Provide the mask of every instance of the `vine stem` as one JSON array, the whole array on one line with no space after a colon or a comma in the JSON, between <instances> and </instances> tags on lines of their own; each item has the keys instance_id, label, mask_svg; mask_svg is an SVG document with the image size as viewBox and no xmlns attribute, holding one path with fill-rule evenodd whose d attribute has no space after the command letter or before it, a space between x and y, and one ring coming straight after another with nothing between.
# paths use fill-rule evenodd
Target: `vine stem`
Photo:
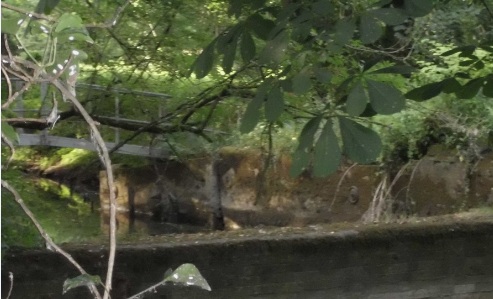
<instances>
[{"instance_id":1,"label":"vine stem","mask_svg":"<svg viewBox=\"0 0 493 299\"><path fill-rule=\"evenodd\" d=\"M68 261L78 269L81 274L88 274L75 260L71 255L62 249L55 243L53 241L46 231L42 227L41 225L30 210L25 204L22 198L19 194L16 189L11 186L7 181L1 180L2 187L6 189L13 194L15 200L30 219L33 223L41 235L46 242L47 248L49 248L65 257ZM91 284L89 287L91 291L95 298L100 299L102 298L98 291L95 285Z\"/></svg>"}]
</instances>

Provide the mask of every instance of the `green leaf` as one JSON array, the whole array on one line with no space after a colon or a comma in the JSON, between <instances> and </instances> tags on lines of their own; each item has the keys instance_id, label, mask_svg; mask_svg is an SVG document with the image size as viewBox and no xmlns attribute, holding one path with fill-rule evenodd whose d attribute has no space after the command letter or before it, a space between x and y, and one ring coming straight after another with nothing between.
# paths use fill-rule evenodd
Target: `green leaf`
<instances>
[{"instance_id":1,"label":"green leaf","mask_svg":"<svg viewBox=\"0 0 493 299\"><path fill-rule=\"evenodd\" d=\"M37 5L35 9L35 12L41 14L50 14L51 12L56 6L60 1L61 0L40 0Z\"/></svg>"},{"instance_id":2,"label":"green leaf","mask_svg":"<svg viewBox=\"0 0 493 299\"><path fill-rule=\"evenodd\" d=\"M269 39L270 34L273 29L276 25L273 21L265 18L260 15L260 14L257 13L252 15L247 19L246 24L255 34L259 39L265 40Z\"/></svg>"},{"instance_id":3,"label":"green leaf","mask_svg":"<svg viewBox=\"0 0 493 299\"><path fill-rule=\"evenodd\" d=\"M335 26L335 30L334 41L336 44L343 45L347 44L352 38L355 30L356 28L355 22L353 19L349 18L344 18L346 19L342 19L338 20Z\"/></svg>"},{"instance_id":4,"label":"green leaf","mask_svg":"<svg viewBox=\"0 0 493 299\"><path fill-rule=\"evenodd\" d=\"M360 30L360 38L363 44L368 44L372 43L376 41L381 37L383 33L383 29L379 21L372 16L368 14L363 14L361 18L359 30Z\"/></svg>"},{"instance_id":5,"label":"green leaf","mask_svg":"<svg viewBox=\"0 0 493 299\"><path fill-rule=\"evenodd\" d=\"M310 156L309 152L305 149L297 149L292 155L292 159L289 173L291 177L295 177L299 176L308 165L310 160Z\"/></svg>"},{"instance_id":6,"label":"green leaf","mask_svg":"<svg viewBox=\"0 0 493 299\"><path fill-rule=\"evenodd\" d=\"M382 145L379 135L374 131L361 125L350 119L343 117L338 117L339 121L344 152L349 158L355 162L363 164L372 162L377 158L381 151Z\"/></svg>"},{"instance_id":7,"label":"green leaf","mask_svg":"<svg viewBox=\"0 0 493 299\"><path fill-rule=\"evenodd\" d=\"M401 92L393 86L389 84L367 79L366 81L368 85L368 91L371 104L375 111L381 114L392 114L400 111L404 108L405 104L405 99Z\"/></svg>"},{"instance_id":8,"label":"green leaf","mask_svg":"<svg viewBox=\"0 0 493 299\"><path fill-rule=\"evenodd\" d=\"M421 17L426 15L431 12L432 8L433 10L433 5L434 1L428 0L405 0L404 3L404 8L406 13L411 16L416 17Z\"/></svg>"},{"instance_id":9,"label":"green leaf","mask_svg":"<svg viewBox=\"0 0 493 299\"><path fill-rule=\"evenodd\" d=\"M223 58L222 67L225 73L228 74L231 72L236 54L237 42L235 39L234 41L227 45L226 49L225 49Z\"/></svg>"},{"instance_id":10,"label":"green leaf","mask_svg":"<svg viewBox=\"0 0 493 299\"><path fill-rule=\"evenodd\" d=\"M370 103L368 103L363 113L358 116L363 117L372 117L378 114L372 107Z\"/></svg>"},{"instance_id":11,"label":"green leaf","mask_svg":"<svg viewBox=\"0 0 493 299\"><path fill-rule=\"evenodd\" d=\"M310 77L306 72L302 71L292 78L292 88L294 93L300 95L305 93L309 91L311 87L311 82Z\"/></svg>"},{"instance_id":12,"label":"green leaf","mask_svg":"<svg viewBox=\"0 0 493 299\"><path fill-rule=\"evenodd\" d=\"M404 74L411 74L411 73L416 71L416 68L410 66L404 65L396 65L388 67L387 67L370 72L368 73L371 74L381 74L385 73Z\"/></svg>"},{"instance_id":13,"label":"green leaf","mask_svg":"<svg viewBox=\"0 0 493 299\"><path fill-rule=\"evenodd\" d=\"M320 0L312 4L312 11L316 14L324 16L329 15L333 12L333 5L331 4L331 0Z\"/></svg>"},{"instance_id":14,"label":"green leaf","mask_svg":"<svg viewBox=\"0 0 493 299\"><path fill-rule=\"evenodd\" d=\"M81 28L85 29L82 20L79 15L68 13L64 13L58 20L58 22L55 28L55 33L62 32L60 31L67 30L74 30L81 29Z\"/></svg>"},{"instance_id":15,"label":"green leaf","mask_svg":"<svg viewBox=\"0 0 493 299\"><path fill-rule=\"evenodd\" d=\"M444 85L442 81L438 82L430 83L414 89L405 94L405 97L412 100L419 101L424 101L432 98L438 95L442 92L443 86Z\"/></svg>"},{"instance_id":16,"label":"green leaf","mask_svg":"<svg viewBox=\"0 0 493 299\"><path fill-rule=\"evenodd\" d=\"M17 144L19 140L18 137L18 135L14 128L9 124L6 122L2 122L1 129L3 135L10 140L13 144ZM4 118L3 116L2 114L2 118Z\"/></svg>"},{"instance_id":17,"label":"green leaf","mask_svg":"<svg viewBox=\"0 0 493 299\"><path fill-rule=\"evenodd\" d=\"M94 42L92 38L90 37L88 32L84 29L79 29L81 30L63 30L63 31L56 34L58 41L66 42L83 41L93 44ZM108 40L113 41L113 46L121 49L119 44L115 42L115 41L112 37ZM107 44L106 48L110 48L109 44L108 46Z\"/></svg>"},{"instance_id":18,"label":"green leaf","mask_svg":"<svg viewBox=\"0 0 493 299\"><path fill-rule=\"evenodd\" d=\"M195 265L187 263L188 264L183 264L178 267L172 274L164 278L163 282L170 282L174 284L185 286L196 286L207 291L211 291L211 287L202 275Z\"/></svg>"},{"instance_id":19,"label":"green leaf","mask_svg":"<svg viewBox=\"0 0 493 299\"><path fill-rule=\"evenodd\" d=\"M197 58L193 65L192 66L191 70L196 73L197 79L200 79L206 76L212 69L214 62L214 49L216 41L215 39L214 41L209 44L202 52Z\"/></svg>"},{"instance_id":20,"label":"green leaf","mask_svg":"<svg viewBox=\"0 0 493 299\"><path fill-rule=\"evenodd\" d=\"M82 274L74 278L70 278L65 280L63 286L63 294L64 294L71 289L82 286L98 285L102 285L101 278L97 275Z\"/></svg>"},{"instance_id":21,"label":"green leaf","mask_svg":"<svg viewBox=\"0 0 493 299\"><path fill-rule=\"evenodd\" d=\"M317 177L324 177L336 171L340 163L341 157L341 151L338 142L338 140L333 130L332 123L331 121L327 121L316 144L315 143L314 153L313 174Z\"/></svg>"},{"instance_id":22,"label":"green leaf","mask_svg":"<svg viewBox=\"0 0 493 299\"><path fill-rule=\"evenodd\" d=\"M454 93L458 91L462 88L462 85L454 78L447 78L442 81L443 86L442 91L446 93Z\"/></svg>"},{"instance_id":23,"label":"green leaf","mask_svg":"<svg viewBox=\"0 0 493 299\"><path fill-rule=\"evenodd\" d=\"M240 125L240 131L242 134L251 132L254 129L258 122L260 118L260 111L259 111L261 107L264 102L266 94L264 91L259 88L256 95L252 101L248 105Z\"/></svg>"},{"instance_id":24,"label":"green leaf","mask_svg":"<svg viewBox=\"0 0 493 299\"><path fill-rule=\"evenodd\" d=\"M256 52L256 48L255 43L251 35L248 31L245 31L242 35L241 43L241 47L240 49L242 58L245 63L246 63L252 60L255 56Z\"/></svg>"},{"instance_id":25,"label":"green leaf","mask_svg":"<svg viewBox=\"0 0 493 299\"><path fill-rule=\"evenodd\" d=\"M380 9L376 9L369 12L370 15L380 20L381 20L388 25L394 26L397 25L404 23L408 18L408 16L404 14L402 10L401 9L391 8L378 8Z\"/></svg>"},{"instance_id":26,"label":"green leaf","mask_svg":"<svg viewBox=\"0 0 493 299\"><path fill-rule=\"evenodd\" d=\"M284 104L283 93L280 88L279 86L274 86L269 92L267 96L267 100L265 103L265 115L267 120L273 122L277 120L284 110Z\"/></svg>"},{"instance_id":27,"label":"green leaf","mask_svg":"<svg viewBox=\"0 0 493 299\"><path fill-rule=\"evenodd\" d=\"M465 53L466 55L467 56L472 55L476 48L476 46L470 45L466 46L457 47L451 50L445 52L440 55L443 56L448 56L452 55L456 53Z\"/></svg>"},{"instance_id":28,"label":"green leaf","mask_svg":"<svg viewBox=\"0 0 493 299\"><path fill-rule=\"evenodd\" d=\"M482 91L484 96L486 97L493 98L493 78L491 75L487 80L483 87L483 89Z\"/></svg>"},{"instance_id":29,"label":"green leaf","mask_svg":"<svg viewBox=\"0 0 493 299\"><path fill-rule=\"evenodd\" d=\"M273 40L269 40L266 44L264 48L260 53L259 60L261 64L269 64L278 65L282 60L285 54L285 51L288 45L289 37L286 31L283 31L276 36Z\"/></svg>"},{"instance_id":30,"label":"green leaf","mask_svg":"<svg viewBox=\"0 0 493 299\"><path fill-rule=\"evenodd\" d=\"M19 18L6 18L2 16L1 23L1 31L2 33L15 35L20 27L19 22L23 20Z\"/></svg>"},{"instance_id":31,"label":"green leaf","mask_svg":"<svg viewBox=\"0 0 493 299\"><path fill-rule=\"evenodd\" d=\"M320 115L309 120L305 125L302 130L298 139L298 145L297 150L305 150L310 148L313 146L314 138L315 133L318 131L322 118Z\"/></svg>"},{"instance_id":32,"label":"green leaf","mask_svg":"<svg viewBox=\"0 0 493 299\"><path fill-rule=\"evenodd\" d=\"M485 81L485 80L482 76L481 78L477 78L470 81L463 86L462 87L458 92L456 92L457 97L461 99L470 99L474 97L478 94L480 89L483 85Z\"/></svg>"},{"instance_id":33,"label":"green leaf","mask_svg":"<svg viewBox=\"0 0 493 299\"><path fill-rule=\"evenodd\" d=\"M346 106L346 110L348 114L354 116L358 116L364 112L366 108L368 102L368 98L361 82L358 82L352 89L349 94L347 99Z\"/></svg>"},{"instance_id":34,"label":"green leaf","mask_svg":"<svg viewBox=\"0 0 493 299\"><path fill-rule=\"evenodd\" d=\"M315 72L315 76L318 81L323 84L329 84L332 78L332 75L327 69L323 68L318 68L313 72Z\"/></svg>"}]
</instances>

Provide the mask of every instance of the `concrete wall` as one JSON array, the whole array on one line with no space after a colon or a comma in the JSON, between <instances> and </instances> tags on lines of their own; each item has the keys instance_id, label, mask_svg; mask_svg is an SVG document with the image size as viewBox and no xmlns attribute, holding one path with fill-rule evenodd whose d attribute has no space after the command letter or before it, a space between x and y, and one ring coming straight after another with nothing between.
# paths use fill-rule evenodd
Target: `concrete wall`
<instances>
[{"instance_id":1,"label":"concrete wall","mask_svg":"<svg viewBox=\"0 0 493 299\"><path fill-rule=\"evenodd\" d=\"M308 228L289 234L279 235L268 233L241 237L237 232L219 233L198 244L192 239L174 244L120 246L116 260L116 290L133 294L151 285L163 277L165 270L169 267L175 268L183 263L194 263L212 287L212 293L192 288L162 287L145 298L344 298L405 298L478 298L489 299L493 297L493 221L470 224L465 223L384 228L376 226L359 231L349 230L333 232L320 228ZM11 298L90 298L85 289L71 291L61 297L63 279L77 275L70 265L55 253L45 251L17 251L11 250L2 258L2 298L6 297L8 286L7 273L14 272L14 288ZM106 251L98 247L86 248L73 248L70 252L93 274L103 274L106 261ZM113 299L124 298L120 295L114 294Z\"/></svg>"}]
</instances>

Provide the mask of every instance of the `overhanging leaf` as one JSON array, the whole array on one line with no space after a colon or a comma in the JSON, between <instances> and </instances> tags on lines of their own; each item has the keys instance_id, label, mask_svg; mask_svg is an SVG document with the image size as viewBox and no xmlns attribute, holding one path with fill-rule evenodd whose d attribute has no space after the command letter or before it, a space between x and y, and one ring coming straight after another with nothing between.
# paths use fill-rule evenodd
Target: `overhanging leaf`
<instances>
[{"instance_id":1,"label":"overhanging leaf","mask_svg":"<svg viewBox=\"0 0 493 299\"><path fill-rule=\"evenodd\" d=\"M164 278L163 282L172 282L170 283L186 286L196 286L205 290L211 291L211 287L202 275L195 265L187 263L188 264L183 264L178 267L172 274Z\"/></svg>"},{"instance_id":2,"label":"overhanging leaf","mask_svg":"<svg viewBox=\"0 0 493 299\"><path fill-rule=\"evenodd\" d=\"M401 92L397 89L391 85L373 80L367 79L366 81L368 85L368 90L370 102L374 110L380 114L392 114L400 111L404 108L405 104L405 99Z\"/></svg>"},{"instance_id":3,"label":"overhanging leaf","mask_svg":"<svg viewBox=\"0 0 493 299\"><path fill-rule=\"evenodd\" d=\"M404 74L411 74L411 73L416 71L416 68L410 66L404 65L395 65L393 66L387 67L370 72L367 74L381 74L385 73Z\"/></svg>"},{"instance_id":4,"label":"overhanging leaf","mask_svg":"<svg viewBox=\"0 0 493 299\"><path fill-rule=\"evenodd\" d=\"M311 86L311 82L310 77L306 72L302 71L292 78L292 86L293 92L300 95L305 93L309 91Z\"/></svg>"},{"instance_id":5,"label":"overhanging leaf","mask_svg":"<svg viewBox=\"0 0 493 299\"><path fill-rule=\"evenodd\" d=\"M493 98L493 78L491 75L487 80L483 87L483 89L482 91L484 96L491 98Z\"/></svg>"},{"instance_id":6,"label":"overhanging leaf","mask_svg":"<svg viewBox=\"0 0 493 299\"><path fill-rule=\"evenodd\" d=\"M319 68L315 69L315 76L319 82L323 84L329 84L332 78L332 75L327 69L323 68Z\"/></svg>"},{"instance_id":7,"label":"overhanging leaf","mask_svg":"<svg viewBox=\"0 0 493 299\"><path fill-rule=\"evenodd\" d=\"M331 0L320 0L314 3L313 2L312 9L313 13L320 15L330 15L330 14L333 10L333 6L331 2Z\"/></svg>"},{"instance_id":8,"label":"overhanging leaf","mask_svg":"<svg viewBox=\"0 0 493 299\"><path fill-rule=\"evenodd\" d=\"M223 58L222 67L225 73L228 74L231 72L234 62L235 57L236 55L237 41L236 39L227 45L225 49Z\"/></svg>"},{"instance_id":9,"label":"overhanging leaf","mask_svg":"<svg viewBox=\"0 0 493 299\"><path fill-rule=\"evenodd\" d=\"M430 83L414 89L405 94L405 97L412 100L418 101L422 101L430 99L440 94L441 93L444 86L443 82L433 82L435 83Z\"/></svg>"},{"instance_id":10,"label":"overhanging leaf","mask_svg":"<svg viewBox=\"0 0 493 299\"><path fill-rule=\"evenodd\" d=\"M101 278L97 275L82 274L74 278L70 278L65 280L63 286L63 294L72 289L78 287L83 286L98 285L102 285Z\"/></svg>"},{"instance_id":11,"label":"overhanging leaf","mask_svg":"<svg viewBox=\"0 0 493 299\"><path fill-rule=\"evenodd\" d=\"M81 17L75 14L67 13L65 13L59 18L58 23L55 28L55 32L57 33L67 29L74 30L82 28L86 29L85 28L82 21Z\"/></svg>"},{"instance_id":12,"label":"overhanging leaf","mask_svg":"<svg viewBox=\"0 0 493 299\"><path fill-rule=\"evenodd\" d=\"M12 34L12 35L16 34L20 26L19 24L22 19L18 18L6 18L2 16L1 23L1 32L7 34Z\"/></svg>"},{"instance_id":13,"label":"overhanging leaf","mask_svg":"<svg viewBox=\"0 0 493 299\"><path fill-rule=\"evenodd\" d=\"M3 135L8 138L11 142L15 144L18 143L18 135L14 128L12 126L5 122L2 122L1 129ZM2 117L3 119L3 114Z\"/></svg>"},{"instance_id":14,"label":"overhanging leaf","mask_svg":"<svg viewBox=\"0 0 493 299\"><path fill-rule=\"evenodd\" d=\"M335 30L334 41L336 44L343 45L347 44L352 38L356 27L354 20L349 18L344 18L346 19L342 19L338 20L335 26Z\"/></svg>"},{"instance_id":15,"label":"overhanging leaf","mask_svg":"<svg viewBox=\"0 0 493 299\"><path fill-rule=\"evenodd\" d=\"M332 123L331 121L327 121L314 148L314 153L313 172L314 176L319 177L324 177L336 171L340 163L341 155L341 151L338 142L337 138L333 130Z\"/></svg>"},{"instance_id":16,"label":"overhanging leaf","mask_svg":"<svg viewBox=\"0 0 493 299\"><path fill-rule=\"evenodd\" d=\"M213 66L214 62L214 51L216 40L215 40L209 44L202 52L197 58L191 68L191 72L195 72L197 78L200 79L206 76L211 70Z\"/></svg>"},{"instance_id":17,"label":"overhanging leaf","mask_svg":"<svg viewBox=\"0 0 493 299\"><path fill-rule=\"evenodd\" d=\"M466 46L462 46L454 48L441 54L441 56L448 56L452 55L456 53L465 53L466 55L467 56L472 55L476 48L477 47L472 45L468 45Z\"/></svg>"},{"instance_id":18,"label":"overhanging leaf","mask_svg":"<svg viewBox=\"0 0 493 299\"><path fill-rule=\"evenodd\" d=\"M360 21L360 28L359 26L360 34L360 38L363 44L368 44L372 43L376 41L381 37L383 33L383 29L380 23L377 19L372 16L368 14L363 14Z\"/></svg>"},{"instance_id":19,"label":"overhanging leaf","mask_svg":"<svg viewBox=\"0 0 493 299\"><path fill-rule=\"evenodd\" d=\"M240 133L249 133L254 129L258 122L260 118L260 109L265 99L265 91L258 91L256 95L253 100L249 103L241 121L240 128Z\"/></svg>"},{"instance_id":20,"label":"overhanging leaf","mask_svg":"<svg viewBox=\"0 0 493 299\"><path fill-rule=\"evenodd\" d=\"M292 155L290 170L289 172L291 177L295 177L299 176L308 165L310 160L310 156L309 152L305 149L297 149Z\"/></svg>"},{"instance_id":21,"label":"overhanging leaf","mask_svg":"<svg viewBox=\"0 0 493 299\"><path fill-rule=\"evenodd\" d=\"M267 40L269 37L271 32L276 25L273 21L265 18L258 13L251 15L247 20L246 25L255 33L257 37L263 40Z\"/></svg>"},{"instance_id":22,"label":"overhanging leaf","mask_svg":"<svg viewBox=\"0 0 493 299\"><path fill-rule=\"evenodd\" d=\"M477 95L478 94L480 89L483 85L485 81L485 80L482 76L481 78L477 78L470 81L463 86L462 87L458 92L456 92L457 97L463 99L470 99Z\"/></svg>"},{"instance_id":23,"label":"overhanging leaf","mask_svg":"<svg viewBox=\"0 0 493 299\"><path fill-rule=\"evenodd\" d=\"M352 89L349 94L346 103L346 110L348 114L354 116L358 116L365 111L366 106L368 102L368 98L364 90L363 86L361 82L358 82Z\"/></svg>"},{"instance_id":24,"label":"overhanging leaf","mask_svg":"<svg viewBox=\"0 0 493 299\"><path fill-rule=\"evenodd\" d=\"M398 25L403 23L407 20L408 16L404 14L402 10L394 8L381 8L370 11L369 14L376 18L381 20L387 24L393 26Z\"/></svg>"},{"instance_id":25,"label":"overhanging leaf","mask_svg":"<svg viewBox=\"0 0 493 299\"><path fill-rule=\"evenodd\" d=\"M274 39L268 41L265 46L261 52L259 56L260 63L265 64L271 64L278 65L282 60L289 42L289 36L285 30L277 35Z\"/></svg>"},{"instance_id":26,"label":"overhanging leaf","mask_svg":"<svg viewBox=\"0 0 493 299\"><path fill-rule=\"evenodd\" d=\"M313 146L314 138L315 133L318 131L322 118L320 115L309 120L305 125L302 130L298 139L298 150L303 150L311 148Z\"/></svg>"},{"instance_id":27,"label":"overhanging leaf","mask_svg":"<svg viewBox=\"0 0 493 299\"><path fill-rule=\"evenodd\" d=\"M51 12L56 6L60 1L61 0L39 0L39 1L35 9L36 14L37 13L44 14L50 14Z\"/></svg>"},{"instance_id":28,"label":"overhanging leaf","mask_svg":"<svg viewBox=\"0 0 493 299\"><path fill-rule=\"evenodd\" d=\"M241 48L240 50L242 58L245 63L248 62L254 58L256 53L256 47L253 39L250 33L251 32L245 31L242 35L241 44Z\"/></svg>"},{"instance_id":29,"label":"overhanging leaf","mask_svg":"<svg viewBox=\"0 0 493 299\"><path fill-rule=\"evenodd\" d=\"M265 103L265 115L267 120L272 122L277 120L284 110L284 104L283 93L280 88L279 86L274 86L269 92L267 96L267 100Z\"/></svg>"},{"instance_id":30,"label":"overhanging leaf","mask_svg":"<svg viewBox=\"0 0 493 299\"><path fill-rule=\"evenodd\" d=\"M433 10L433 5L434 1L428 0L408 0L404 1L404 8L406 13L411 16L416 17L421 17L426 15L431 12L432 8Z\"/></svg>"},{"instance_id":31,"label":"overhanging leaf","mask_svg":"<svg viewBox=\"0 0 493 299\"><path fill-rule=\"evenodd\" d=\"M379 135L374 131L361 125L350 119L343 117L339 117L340 128L344 152L349 158L355 162L363 164L372 162L377 158L381 151L382 145Z\"/></svg>"}]
</instances>

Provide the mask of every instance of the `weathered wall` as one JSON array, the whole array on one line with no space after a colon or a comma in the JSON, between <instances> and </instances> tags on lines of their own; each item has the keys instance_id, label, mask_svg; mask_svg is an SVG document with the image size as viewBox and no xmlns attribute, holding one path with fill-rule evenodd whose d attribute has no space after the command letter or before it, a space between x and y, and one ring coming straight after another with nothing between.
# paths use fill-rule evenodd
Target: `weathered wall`
<instances>
[{"instance_id":1,"label":"weathered wall","mask_svg":"<svg viewBox=\"0 0 493 299\"><path fill-rule=\"evenodd\" d=\"M116 258L116 289L125 290L133 294L151 285L161 278L168 267L174 268L183 263L194 263L208 281L213 291L209 292L191 288L161 287L156 294L150 294L145 298L226 298L355 298L392 299L423 298L490 299L493 295L493 222L464 223L386 228L373 227L369 229L332 232L321 229L306 229L302 233L278 235L261 234L248 238L230 240L227 236L233 232L219 234L205 242L190 240L173 244L120 246ZM14 287L11 299L50 298L90 298L85 289L70 291L62 297L61 293L63 280L76 274L72 267L57 254L47 251L12 251L3 256L2 275L2 298L6 297L8 283L7 276L9 271L14 273ZM72 254L91 274L103 274L107 253L99 247L69 250ZM118 294L112 299L121 299Z\"/></svg>"},{"instance_id":2,"label":"weathered wall","mask_svg":"<svg viewBox=\"0 0 493 299\"><path fill-rule=\"evenodd\" d=\"M291 178L289 174L290 160L287 154L278 156L264 175L262 171L264 158L259 152L229 148L225 148L220 153L219 169L222 176L222 199L226 218L240 225L256 225L260 224L283 226L289 225L300 226L316 223L355 221L360 220L369 207L378 185L383 178L382 171L378 166L353 165L344 165L334 174L326 178L312 178L307 171L298 178ZM472 166L462 162L450 152L443 154L432 153L420 160L409 164L395 183L389 181L387 186L392 186L392 192L383 192L395 200L391 207L394 212L406 213L421 216L437 215L464 210L484 205L488 202L488 196L493 198L493 153L489 153ZM161 196L171 192L178 197L180 220L187 223L206 224L209 213L208 205L210 182L210 158L188 160L187 166L176 162L165 163L157 167L157 172L153 167L126 169L118 166L115 171L119 205L124 209L129 207L129 201L134 203L136 210L147 213L155 213ZM106 205L108 200L106 179L103 171L100 175L101 188L100 193L102 205ZM358 202L350 202L350 189L357 187L359 198ZM134 196L129 200L129 195L132 191ZM470 169L472 174L468 176Z\"/></svg>"}]
</instances>

